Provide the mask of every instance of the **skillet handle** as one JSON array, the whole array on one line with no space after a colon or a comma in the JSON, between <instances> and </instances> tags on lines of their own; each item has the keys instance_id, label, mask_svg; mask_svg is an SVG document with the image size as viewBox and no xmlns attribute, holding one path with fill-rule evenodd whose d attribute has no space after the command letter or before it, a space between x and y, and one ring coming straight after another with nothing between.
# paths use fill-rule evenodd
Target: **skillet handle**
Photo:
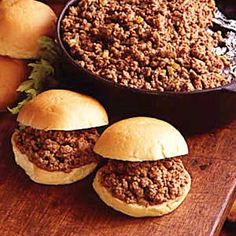
<instances>
[{"instance_id":1,"label":"skillet handle","mask_svg":"<svg viewBox=\"0 0 236 236\"><path fill-rule=\"evenodd\" d=\"M222 87L222 91L230 93L235 93L236 95L236 82L232 83L228 85L223 88Z\"/></svg>"}]
</instances>

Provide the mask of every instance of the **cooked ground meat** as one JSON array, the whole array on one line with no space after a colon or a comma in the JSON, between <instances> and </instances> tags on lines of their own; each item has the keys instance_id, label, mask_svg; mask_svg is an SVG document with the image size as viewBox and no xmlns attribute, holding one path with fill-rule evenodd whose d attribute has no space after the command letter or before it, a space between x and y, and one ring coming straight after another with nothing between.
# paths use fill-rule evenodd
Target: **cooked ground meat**
<instances>
[{"instance_id":1,"label":"cooked ground meat","mask_svg":"<svg viewBox=\"0 0 236 236\"><path fill-rule=\"evenodd\" d=\"M146 206L151 205L156 205L176 198L182 195L184 189L189 182L181 160L177 159L171 159L169 160L138 162L109 161L107 165L102 169L101 180L101 184L111 192L113 196L127 203L135 203Z\"/></svg>"},{"instance_id":2,"label":"cooked ground meat","mask_svg":"<svg viewBox=\"0 0 236 236\"><path fill-rule=\"evenodd\" d=\"M79 65L92 72L107 79L132 88L146 89L160 91L187 91L198 90L217 87L229 83L232 79L223 73L223 68L228 68L230 63L225 56L220 56L215 53L215 49L223 40L220 32L212 33L206 30L211 26L214 13L216 9L214 0L116 0L80 0L78 5L70 7L68 12L62 22L62 33L64 42L68 47L71 55Z\"/></svg>"},{"instance_id":3,"label":"cooked ground meat","mask_svg":"<svg viewBox=\"0 0 236 236\"><path fill-rule=\"evenodd\" d=\"M92 129L73 131L47 131L39 130L28 127L16 131L15 141L17 147L22 153L27 155L30 161L40 168L49 171L59 171L70 172L71 170L93 162L98 162L100 158L93 151L93 147L99 135L96 129Z\"/></svg>"}]
</instances>

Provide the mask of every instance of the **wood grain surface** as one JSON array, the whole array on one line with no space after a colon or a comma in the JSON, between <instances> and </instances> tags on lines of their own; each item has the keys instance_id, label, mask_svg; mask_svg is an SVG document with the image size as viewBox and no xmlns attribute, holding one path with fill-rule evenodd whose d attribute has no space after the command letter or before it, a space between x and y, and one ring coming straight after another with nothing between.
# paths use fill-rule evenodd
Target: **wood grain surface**
<instances>
[{"instance_id":1,"label":"wood grain surface","mask_svg":"<svg viewBox=\"0 0 236 236\"><path fill-rule=\"evenodd\" d=\"M190 155L184 158L184 162L192 177L192 188L184 203L174 212L166 216L158 218L134 219L116 212L105 205L97 196L91 186L93 175L84 180L68 186L45 186L33 183L15 163L10 144L10 136L16 126L15 117L8 114L0 114L0 236L12 236L16 235L29 236L61 235L70 236L74 235L97 236L135 235L192 236L204 236L219 235L220 231L231 206L236 186L236 120L225 127L208 133L191 137L187 139L190 149ZM52 7L59 13L63 5L56 3L58 1L45 1L53 3ZM232 236L236 234L232 231Z\"/></svg>"},{"instance_id":2,"label":"wood grain surface","mask_svg":"<svg viewBox=\"0 0 236 236\"><path fill-rule=\"evenodd\" d=\"M19 235L87 235L129 235L142 236L140 235L189 236L204 236L219 235L222 225L231 206L236 184L236 120L224 128L205 134L193 136L187 139L190 149L190 155L184 158L184 162L192 177L192 187L190 192L183 204L174 212L166 216L159 218L134 219L113 210L106 206L96 195L91 186L93 175L82 181L66 186L45 186L33 183L15 163L11 149L10 142L10 136L16 124L13 116L6 114L0 114L0 222L0 235L4 236Z\"/></svg>"}]
</instances>

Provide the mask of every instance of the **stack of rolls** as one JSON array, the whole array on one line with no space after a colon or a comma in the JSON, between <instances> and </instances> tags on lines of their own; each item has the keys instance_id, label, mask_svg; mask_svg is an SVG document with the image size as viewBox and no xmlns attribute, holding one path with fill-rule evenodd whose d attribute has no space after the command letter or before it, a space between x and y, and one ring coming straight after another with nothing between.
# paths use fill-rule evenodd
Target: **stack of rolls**
<instances>
[{"instance_id":1,"label":"stack of rolls","mask_svg":"<svg viewBox=\"0 0 236 236\"><path fill-rule=\"evenodd\" d=\"M39 36L54 36L55 31L56 15L50 7L41 2L33 0L0 0L0 78L0 110L6 110L7 107L13 105L17 98L16 88L20 85L21 82L27 78L28 70L26 64L25 59L34 59L39 57L40 49L38 43Z\"/></svg>"}]
</instances>

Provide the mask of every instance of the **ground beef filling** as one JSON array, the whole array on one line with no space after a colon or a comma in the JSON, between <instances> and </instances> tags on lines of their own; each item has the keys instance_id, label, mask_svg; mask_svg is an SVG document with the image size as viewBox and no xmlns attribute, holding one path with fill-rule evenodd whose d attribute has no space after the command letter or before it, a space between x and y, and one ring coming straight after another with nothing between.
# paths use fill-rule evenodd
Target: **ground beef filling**
<instances>
[{"instance_id":1,"label":"ground beef filling","mask_svg":"<svg viewBox=\"0 0 236 236\"><path fill-rule=\"evenodd\" d=\"M47 131L39 130L28 127L24 128L24 129L16 131L15 142L17 147L22 153L27 155L30 161L40 168L49 171L58 171L69 172L76 168L83 166L90 163L99 161L99 156L93 152L93 147L99 135L96 129L92 129L73 131Z\"/></svg>"},{"instance_id":2,"label":"ground beef filling","mask_svg":"<svg viewBox=\"0 0 236 236\"><path fill-rule=\"evenodd\" d=\"M152 205L157 205L176 198L182 195L187 184L189 184L189 180L181 160L177 159L171 159L171 160L139 162L135 162L109 161L107 165L102 169L101 178L101 184L109 190L113 196L129 204L134 203L145 206Z\"/></svg>"},{"instance_id":3,"label":"ground beef filling","mask_svg":"<svg viewBox=\"0 0 236 236\"><path fill-rule=\"evenodd\" d=\"M160 91L191 91L217 87L229 83L232 79L223 73L224 68L229 68L229 62L227 58L216 54L215 48L222 44L223 40L220 32L214 33L207 30L212 24L213 17L216 9L214 0L127 0L80 0L78 5L70 7L68 12L62 22L62 33L63 39L69 50L71 55L79 65L92 72L107 79L125 86L133 88L146 89Z\"/></svg>"}]
</instances>

